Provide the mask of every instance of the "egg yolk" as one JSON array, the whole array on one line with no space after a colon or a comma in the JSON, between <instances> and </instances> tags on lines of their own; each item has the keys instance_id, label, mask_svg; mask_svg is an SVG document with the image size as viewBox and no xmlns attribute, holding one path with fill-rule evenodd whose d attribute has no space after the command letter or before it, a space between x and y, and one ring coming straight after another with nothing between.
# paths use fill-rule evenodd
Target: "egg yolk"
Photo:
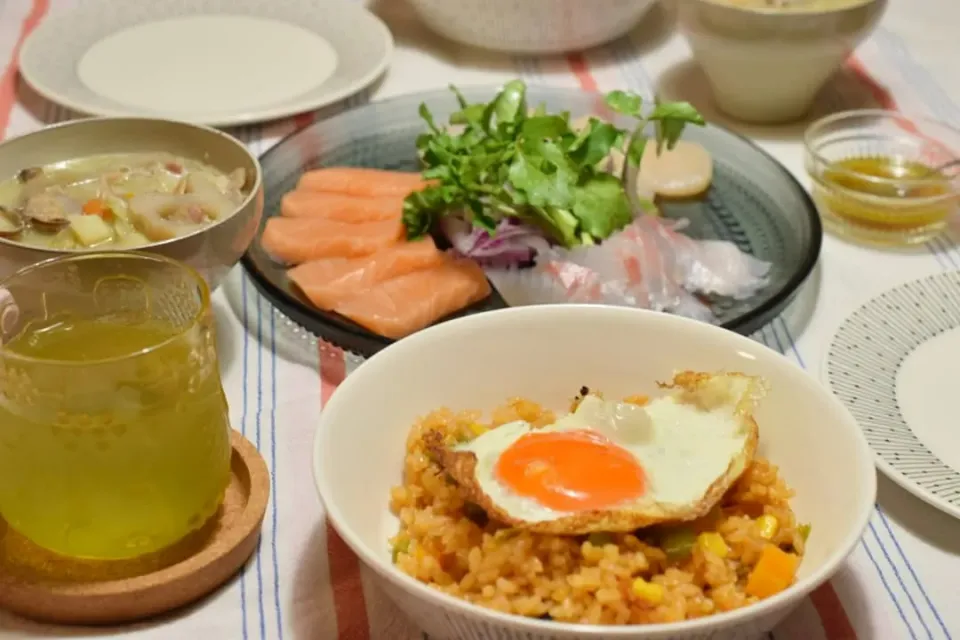
<instances>
[{"instance_id":1,"label":"egg yolk","mask_svg":"<svg viewBox=\"0 0 960 640\"><path fill-rule=\"evenodd\" d=\"M642 495L645 487L644 472L635 457L600 434L590 430L573 430L560 432L536 432L524 435L502 453L495 467L495 473L499 480L520 495L534 499L543 506L556 511L580 511L602 509Z\"/></svg>"}]
</instances>

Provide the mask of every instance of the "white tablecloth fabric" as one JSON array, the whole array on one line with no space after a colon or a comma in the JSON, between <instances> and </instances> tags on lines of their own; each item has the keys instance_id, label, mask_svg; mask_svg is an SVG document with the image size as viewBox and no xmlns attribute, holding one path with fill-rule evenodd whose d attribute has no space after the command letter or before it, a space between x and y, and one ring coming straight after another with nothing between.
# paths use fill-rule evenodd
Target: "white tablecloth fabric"
<instances>
[{"instance_id":1,"label":"white tablecloth fabric","mask_svg":"<svg viewBox=\"0 0 960 640\"><path fill-rule=\"evenodd\" d=\"M33 624L0 612L0 639L83 637L204 640L400 640L422 636L373 586L343 543L326 524L312 482L309 451L322 402L354 363L335 350L321 351L290 333L287 324L257 295L238 269L215 297L224 380L235 426L257 445L274 473L276 491L268 508L260 548L243 572L214 595L188 610L142 625L113 629L74 629ZM954 595L960 572L960 523L920 502L881 476L878 506L863 539L842 571L803 605L771 635L777 640L944 639L960 634L960 596ZM397 51L387 76L370 91L349 101L354 103L454 84L494 84L518 76L532 83L605 90L624 88L651 94L664 83L701 105L709 104L702 78L689 62L688 46L673 31L670 9L657 8L631 36L585 55L544 59L515 57L470 51L439 39L420 25L401 0L384 0L376 9L396 35ZM960 3L944 0L894 1L875 35L858 49L845 70L824 93L821 108L874 105L934 116L960 126ZM953 238L938 239L914 255L879 253L827 237L817 274L791 310L755 336L818 375L825 349L835 328L860 302L901 281L960 266L960 252ZM69 117L63 110L36 97L18 81L14 55L24 35L50 13L70 8L77 0L0 0L0 140ZM775 129L734 124L707 108L707 117L753 137L806 183L799 140L803 125ZM232 131L261 152L296 126L293 119Z\"/></svg>"}]
</instances>

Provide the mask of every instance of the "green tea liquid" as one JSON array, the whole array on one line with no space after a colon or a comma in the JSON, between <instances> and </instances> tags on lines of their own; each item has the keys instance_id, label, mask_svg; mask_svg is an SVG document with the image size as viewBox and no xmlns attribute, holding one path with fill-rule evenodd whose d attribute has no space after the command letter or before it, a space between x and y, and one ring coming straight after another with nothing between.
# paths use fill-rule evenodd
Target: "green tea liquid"
<instances>
[{"instance_id":1,"label":"green tea liquid","mask_svg":"<svg viewBox=\"0 0 960 640\"><path fill-rule=\"evenodd\" d=\"M0 513L11 527L42 547L72 557L104 559L131 558L162 549L203 525L218 509L228 482L231 451L228 415L215 358L203 354L200 341L176 335L159 322L133 325L80 319L30 327L5 347L7 351L37 359L29 364L6 358L0 388ZM167 341L165 345L144 354L126 357ZM117 357L118 364L85 364ZM43 359L75 364L45 364ZM59 386L59 395L49 393Z\"/></svg>"}]
</instances>

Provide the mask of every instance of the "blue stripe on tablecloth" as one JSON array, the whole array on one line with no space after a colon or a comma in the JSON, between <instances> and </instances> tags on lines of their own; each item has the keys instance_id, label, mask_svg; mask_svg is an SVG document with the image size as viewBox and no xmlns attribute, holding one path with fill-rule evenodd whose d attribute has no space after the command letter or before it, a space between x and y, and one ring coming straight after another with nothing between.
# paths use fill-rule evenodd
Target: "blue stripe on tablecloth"
<instances>
[{"instance_id":1,"label":"blue stripe on tablecloth","mask_svg":"<svg viewBox=\"0 0 960 640\"><path fill-rule=\"evenodd\" d=\"M882 26L875 32L874 37L878 48L900 73L905 84L910 85L935 117L956 124L960 123L960 107L933 77L931 73L911 55L903 40ZM945 638L952 637L936 607L932 601L889 524L887 517L879 507L877 511L881 523L907 568L919 591L934 617ZM942 270L953 270L960 267L950 252L956 252L957 246L954 240L948 235L942 235L927 244Z\"/></svg>"},{"instance_id":2,"label":"blue stripe on tablecloth","mask_svg":"<svg viewBox=\"0 0 960 640\"><path fill-rule=\"evenodd\" d=\"M277 544L279 523L277 478L278 474L276 446L277 434L276 412L277 408L277 362L275 313L271 304L254 292L257 303L257 339L258 343L256 392L257 396L256 431L256 447L270 462L271 486L270 509L270 532L258 545L255 562L258 586L258 610L260 618L259 628L261 640L267 640L266 599L262 565L269 562L273 572L272 597L276 620L276 636L278 640L283 640L283 617L280 590L281 578ZM263 405L264 381L263 351L264 345L264 312L269 316L270 353L269 374L269 405L265 410ZM261 124L241 129L248 134L243 139L256 153L264 151L261 144L266 127ZM328 115L333 115L345 108L352 108L368 101L370 97L369 88L328 109ZM264 411L270 416L269 437L270 451L267 455L263 450L262 423ZM247 279L245 273L242 277L244 313L246 314ZM244 370L244 396L247 396L249 380ZM244 331L245 351L250 332ZM247 318L245 314L243 324L247 327ZM246 620L243 627L246 637ZM267 306L265 311L261 305Z\"/></svg>"},{"instance_id":3,"label":"blue stripe on tablecloth","mask_svg":"<svg viewBox=\"0 0 960 640\"><path fill-rule=\"evenodd\" d=\"M248 329L247 279L244 275L241 279L242 295L242 319L244 328L243 332L242 366L242 397L241 420L241 432L245 437L246 431L248 396L247 392L248 384L248 357L250 337L250 333ZM239 578L240 586L242 640L248 640L246 605L246 573L249 561L241 569Z\"/></svg>"},{"instance_id":4,"label":"blue stripe on tablecloth","mask_svg":"<svg viewBox=\"0 0 960 640\"><path fill-rule=\"evenodd\" d=\"M272 521L271 552L274 575L274 602L277 618L277 640L283 640L282 608L280 599L279 576L279 566L277 546L278 528L278 498L279 494L277 486L278 470L277 463L276 442L277 374L276 325L276 314L271 308L270 312L271 386L272 409L270 413L270 422L271 470L273 503L272 508Z\"/></svg>"},{"instance_id":5,"label":"blue stripe on tablecloth","mask_svg":"<svg viewBox=\"0 0 960 640\"><path fill-rule=\"evenodd\" d=\"M256 300L257 320L257 374L256 397L255 432L255 446L262 456L261 443L261 422L263 410L263 339L262 326L263 322L262 307L263 300L262 296L257 296ZM262 537L258 542L255 560L257 583L259 623L260 635L262 639L266 640L266 624L264 600L264 591L262 565L263 541ZM275 495L270 495L270 502L275 502ZM274 470L270 469L272 479Z\"/></svg>"},{"instance_id":6,"label":"blue stripe on tablecloth","mask_svg":"<svg viewBox=\"0 0 960 640\"><path fill-rule=\"evenodd\" d=\"M892 540L917 586L925 602L932 612L946 639L951 639L952 637L936 607L932 601L913 567L906 556L891 528L887 517L882 510L878 510L880 515L882 525ZM957 244L943 235L933 241L943 250L935 253L943 271L949 271L960 269L960 264L957 259L958 255Z\"/></svg>"},{"instance_id":7,"label":"blue stripe on tablecloth","mask_svg":"<svg viewBox=\"0 0 960 640\"><path fill-rule=\"evenodd\" d=\"M632 88L646 95L653 95L655 90L650 77L643 68L642 62L631 56L637 49L628 35L617 43L612 50L613 57L621 71L622 76ZM773 344L767 339L763 330L759 334L760 340L768 346L786 353L785 345L777 338L777 327L779 326L786 337L791 351L800 366L806 368L804 361L786 324L782 318L778 318L767 327L774 339ZM870 556L889 596L894 603L903 621L912 636L914 635L907 618L902 610L895 594L888 584L879 564ZM903 587L903 581L895 565L890 559L885 548L883 552L890 567ZM922 615L904 585L904 590L925 628L927 628ZM883 550L882 541L877 536L877 541ZM909 564L904 555L904 562Z\"/></svg>"},{"instance_id":8,"label":"blue stripe on tablecloth","mask_svg":"<svg viewBox=\"0 0 960 640\"><path fill-rule=\"evenodd\" d=\"M893 570L894 576L905 594L909 603L918 617L922 626L926 632L928 638L933 638L930 628L923 616L894 561L891 557L879 534L873 521L868 523L868 528L877 542L884 558ZM890 531L890 538L898 549L900 548L892 531ZM880 508L878 504L875 508L874 515L880 516ZM901 552L901 556L908 567L910 566L905 557Z\"/></svg>"},{"instance_id":9,"label":"blue stripe on tablecloth","mask_svg":"<svg viewBox=\"0 0 960 640\"><path fill-rule=\"evenodd\" d=\"M892 590L886 579L880 566L867 544L865 539L861 539L861 545L876 570L885 589L892 595ZM893 597L893 603L912 638L916 639L916 636L909 624L898 600Z\"/></svg>"},{"instance_id":10,"label":"blue stripe on tablecloth","mask_svg":"<svg viewBox=\"0 0 960 640\"><path fill-rule=\"evenodd\" d=\"M273 556L265 560L264 555L272 552L276 544L276 527L277 493L272 490L269 498L271 513L271 525L269 535L261 537L256 550L256 565L258 589L258 609L260 620L260 636L262 640L267 640L266 600L262 566L266 562L272 562ZM256 447L266 459L262 439L264 380L263 354L265 345L263 338L264 311L261 305L266 304L266 313L272 317L274 308L258 294L257 299L257 335L258 347L257 404ZM248 144L254 147L255 154L259 149L259 144L263 137L264 125L254 125L250 127L250 138ZM271 485L275 484L277 473L276 465L270 464ZM275 594L279 587L279 577L274 570L272 590ZM275 370L273 345L271 339L271 371ZM280 609L278 601L275 605L276 618L280 621ZM276 408L274 399L268 410L272 417Z\"/></svg>"},{"instance_id":11,"label":"blue stripe on tablecloth","mask_svg":"<svg viewBox=\"0 0 960 640\"><path fill-rule=\"evenodd\" d=\"M760 331L765 344L787 355L791 352L800 366L805 369L807 368L788 326L781 316ZM868 527L879 546L882 553L890 567L927 633L930 637L929 629L907 588L897 568L888 553L871 522ZM916 637L912 628L893 590L888 582L880 565L870 551L865 540L861 540L862 545L872 563L880 576L881 581L912 637ZM766 337L764 331L768 330L776 344L771 343ZM785 339L781 340L777 330L778 325ZM875 514L879 514L879 508L875 508Z\"/></svg>"},{"instance_id":12,"label":"blue stripe on tablecloth","mask_svg":"<svg viewBox=\"0 0 960 640\"><path fill-rule=\"evenodd\" d=\"M788 327L782 317L779 317L762 329L759 333L761 340L765 345L788 355L792 354L800 366L806 370L806 365L799 351ZM917 638L900 603L887 579L884 570L868 547L865 539L861 539L861 544L879 576L882 584L890 597L900 617L912 638ZM889 564L905 592L910 597L896 568L879 539L874 532L874 536ZM785 339L781 340L777 330L778 326ZM773 341L766 338L766 331L772 335ZM917 614L926 629L926 626L918 610ZM873 528L872 522L869 527L872 532Z\"/></svg>"},{"instance_id":13,"label":"blue stripe on tablecloth","mask_svg":"<svg viewBox=\"0 0 960 640\"><path fill-rule=\"evenodd\" d=\"M914 88L931 111L936 117L956 125L960 123L960 106L933 76L928 69L915 59L902 39L888 29L879 27L873 36L879 50L898 67L905 82Z\"/></svg>"},{"instance_id":14,"label":"blue stripe on tablecloth","mask_svg":"<svg viewBox=\"0 0 960 640\"><path fill-rule=\"evenodd\" d=\"M928 637L933 637L924 617L912 596L900 572L878 534L874 522L869 522L868 529L877 543L882 554L916 614ZM871 561L880 575L883 585L893 600L896 607L911 636L916 637L912 628L891 586L884 575L883 569L869 549L864 538L861 543ZM800 365L807 368L797 348L796 343L783 319L779 318L779 323L792 351ZM786 353L782 343L777 335L775 324L772 330L780 351ZM900 548L895 537L890 530L890 537L899 551ZM878 505L873 513L879 518L883 517ZM908 567L909 563L903 558Z\"/></svg>"},{"instance_id":15,"label":"blue stripe on tablecloth","mask_svg":"<svg viewBox=\"0 0 960 640\"><path fill-rule=\"evenodd\" d=\"M260 451L261 430L260 421L263 410L262 379L263 358L262 349L262 320L261 297L255 294L256 314L256 341L252 346L256 351L256 374L251 376L252 364L248 350L253 328L250 324L253 313L248 307L246 278L242 278L242 287L244 326L251 329L244 331L243 411L242 418L242 433ZM262 538L258 543L253 556L244 566L241 573L241 591L244 639L249 637L246 609L247 605L246 576L252 565L256 578L258 625L261 640L265 640L265 626L262 566L260 556L262 546ZM231 132L249 147L258 139L259 132L254 126L242 126ZM251 412L255 423L252 429L253 433L248 435ZM251 401L255 408L251 411Z\"/></svg>"}]
</instances>

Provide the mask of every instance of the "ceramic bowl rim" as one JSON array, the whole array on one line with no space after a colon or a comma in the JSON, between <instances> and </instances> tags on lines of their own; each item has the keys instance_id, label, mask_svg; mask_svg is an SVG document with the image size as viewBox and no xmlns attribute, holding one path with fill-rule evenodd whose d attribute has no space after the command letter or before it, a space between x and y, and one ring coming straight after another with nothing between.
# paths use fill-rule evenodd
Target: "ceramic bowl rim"
<instances>
[{"instance_id":1,"label":"ceramic bowl rim","mask_svg":"<svg viewBox=\"0 0 960 640\"><path fill-rule=\"evenodd\" d=\"M724 0L689 0L704 4L714 6L732 13L743 15L761 16L768 19L792 19L800 17L808 18L819 17L823 18L832 17L846 13L865 9L870 5L882 3L887 0L861 0L847 4L834 7L828 7L806 10L785 10L769 7L754 7L734 5Z\"/></svg>"}]
</instances>

